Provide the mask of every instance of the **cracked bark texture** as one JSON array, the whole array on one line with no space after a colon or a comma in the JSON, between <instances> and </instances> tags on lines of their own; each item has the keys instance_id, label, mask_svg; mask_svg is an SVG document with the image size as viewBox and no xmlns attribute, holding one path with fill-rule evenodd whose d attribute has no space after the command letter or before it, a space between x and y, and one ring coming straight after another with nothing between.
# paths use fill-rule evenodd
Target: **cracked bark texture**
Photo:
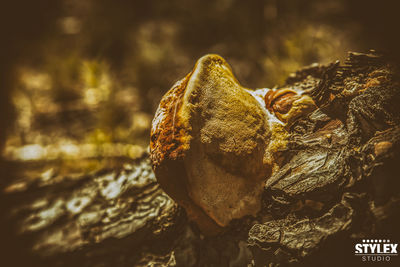
<instances>
[{"instance_id":1,"label":"cracked bark texture","mask_svg":"<svg viewBox=\"0 0 400 267\"><path fill-rule=\"evenodd\" d=\"M319 109L293 123L289 130L289 145L282 153L282 167L267 181L262 200L262 208L256 217L249 216L232 222L224 233L215 237L205 237L187 219L184 211L161 190L155 179L147 152L135 160L106 159L101 167L91 173L72 172L66 165L74 165L70 162L49 161L26 163L4 159L2 163L7 169L10 176L1 183L1 229L5 266L264 266L330 266L363 264L354 255L354 244L363 238L386 238L396 240L400 235L400 201L398 173L400 169L400 89L397 69L389 65L385 57L372 53L350 53L346 62L306 67L291 75L282 88L301 88L311 93Z\"/></svg>"}]
</instances>

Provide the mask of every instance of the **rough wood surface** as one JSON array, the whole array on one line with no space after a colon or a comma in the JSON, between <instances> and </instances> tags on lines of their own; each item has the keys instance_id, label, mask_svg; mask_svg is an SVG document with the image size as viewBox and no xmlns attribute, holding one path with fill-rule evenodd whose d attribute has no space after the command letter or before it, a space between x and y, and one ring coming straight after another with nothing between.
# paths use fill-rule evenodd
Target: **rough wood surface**
<instances>
[{"instance_id":1,"label":"rough wood surface","mask_svg":"<svg viewBox=\"0 0 400 267\"><path fill-rule=\"evenodd\" d=\"M72 170L73 162L44 161L27 163L4 159L2 163L10 176L1 183L1 228L3 260L7 266L260 266L285 266L290 264L305 266L335 266L359 263L354 255L354 244L362 238L399 238L400 200L398 175L400 167L400 91L396 69L386 63L384 57L374 54L351 53L344 64L315 65L305 68L290 76L283 88L300 87L311 92L318 109L291 125L288 150L282 151L283 165L267 182L263 196L262 210L255 218L250 216L232 222L224 233L215 237L205 237L187 220L184 212L158 187L146 153L136 160L103 159L103 166L90 174Z\"/></svg>"}]
</instances>

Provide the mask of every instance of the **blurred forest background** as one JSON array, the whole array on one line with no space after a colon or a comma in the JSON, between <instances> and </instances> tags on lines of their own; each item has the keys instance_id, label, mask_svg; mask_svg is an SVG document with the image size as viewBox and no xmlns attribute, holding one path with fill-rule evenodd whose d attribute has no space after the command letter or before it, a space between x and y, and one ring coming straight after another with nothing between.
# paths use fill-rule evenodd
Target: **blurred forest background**
<instances>
[{"instance_id":1,"label":"blurred forest background","mask_svg":"<svg viewBox=\"0 0 400 267\"><path fill-rule=\"evenodd\" d=\"M288 74L314 62L325 63L338 59L343 59L349 50L365 51L371 48L387 50L394 59L398 58L398 16L395 1L327 0L257 0L247 1L235 0L195 1L175 0L122 1L102 0L68 0L58 1L48 0L26 1L17 0L2 4L0 20L2 32L0 74L1 87L0 104L0 140L3 145L6 160L27 161L54 160L63 159L136 158L147 148L152 117L163 94L179 79L189 72L198 58L207 53L218 53L228 60L241 83L250 88L271 87L283 83ZM79 171L96 169L99 165L93 162Z\"/></svg>"},{"instance_id":2,"label":"blurred forest background","mask_svg":"<svg viewBox=\"0 0 400 267\"><path fill-rule=\"evenodd\" d=\"M120 212L115 219L135 213L135 204L130 209L123 207L129 201L112 203L103 199L113 199L134 182L124 183L126 169L135 174L133 161L145 153L149 143L149 132L153 115L163 94L177 81L189 72L198 58L207 53L218 53L230 63L237 78L245 86L251 88L272 87L283 84L290 73L315 62L326 63L344 59L348 50L364 52L372 48L385 52L393 62L400 63L399 18L397 0L374 0L217 0L211 1L195 0L14 0L1 2L0 9L0 149L3 153L0 159L0 235L2 239L0 250L13 262L21 260L21 266L34 266L26 255L30 254L35 234L46 236L40 243L52 247L72 248L79 247L74 236L60 226L81 214L82 209L102 219L100 211ZM53 236L49 226L60 227L62 234ZM154 177L147 165L143 170L143 177ZM86 198L83 202L76 197L76 191L80 189ZM96 187L84 187L85 181L101 184ZM119 227L117 233L128 235L132 232L123 232ZM94 204L88 208L89 198ZM64 203L75 203L72 208Z\"/></svg>"}]
</instances>

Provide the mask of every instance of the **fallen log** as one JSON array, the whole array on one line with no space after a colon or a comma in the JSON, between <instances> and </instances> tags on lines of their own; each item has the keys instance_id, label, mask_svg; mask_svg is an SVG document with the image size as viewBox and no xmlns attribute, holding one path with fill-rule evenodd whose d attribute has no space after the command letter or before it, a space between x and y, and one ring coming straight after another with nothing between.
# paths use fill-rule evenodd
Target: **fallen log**
<instances>
[{"instance_id":1,"label":"fallen log","mask_svg":"<svg viewBox=\"0 0 400 267\"><path fill-rule=\"evenodd\" d=\"M68 168L75 163L56 160L25 162L5 158L2 162L8 176L1 183L1 240L4 266L265 266L281 266L292 265L321 266L356 265L362 263L360 258L354 255L354 245L366 239L383 239L398 242L400 219L400 201L398 172L400 168L400 94L398 70L386 62L385 57L372 53L350 53L344 65L337 62L326 65L316 64L302 69L290 76L285 84L277 90L300 89L309 93L317 106L315 110L295 120L287 127L288 137L286 147L279 151L280 166L267 180L263 191L261 208L257 215L233 219L219 235L205 236L192 221L188 220L184 209L175 203L160 187L155 178L147 151L135 160L116 158L103 159L95 171L84 173ZM394 255L392 261L398 260Z\"/></svg>"}]
</instances>

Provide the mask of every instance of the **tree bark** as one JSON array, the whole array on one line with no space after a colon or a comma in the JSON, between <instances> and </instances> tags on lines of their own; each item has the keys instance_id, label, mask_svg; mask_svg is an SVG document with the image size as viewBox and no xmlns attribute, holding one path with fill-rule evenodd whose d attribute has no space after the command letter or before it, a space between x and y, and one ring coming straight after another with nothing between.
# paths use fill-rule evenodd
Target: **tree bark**
<instances>
[{"instance_id":1,"label":"tree bark","mask_svg":"<svg viewBox=\"0 0 400 267\"><path fill-rule=\"evenodd\" d=\"M4 266L263 266L284 266L289 265L320 266L357 265L362 261L354 255L354 244L363 239L394 239L400 237L400 201L398 173L400 169L400 95L398 72L384 57L371 52L367 54L352 53L342 66L338 61L327 65L314 65L302 69L290 76L283 88L301 87L311 93L319 109L291 125L289 145L282 153L283 165L266 183L262 210L255 219L249 216L231 223L224 233L216 237L205 237L186 218L185 212L161 190L155 179L147 153L133 161L106 159L97 171L90 173L70 172L66 166L75 163L54 161L26 163L4 159L2 163L8 170L8 178L1 182L2 247Z\"/></svg>"}]
</instances>

